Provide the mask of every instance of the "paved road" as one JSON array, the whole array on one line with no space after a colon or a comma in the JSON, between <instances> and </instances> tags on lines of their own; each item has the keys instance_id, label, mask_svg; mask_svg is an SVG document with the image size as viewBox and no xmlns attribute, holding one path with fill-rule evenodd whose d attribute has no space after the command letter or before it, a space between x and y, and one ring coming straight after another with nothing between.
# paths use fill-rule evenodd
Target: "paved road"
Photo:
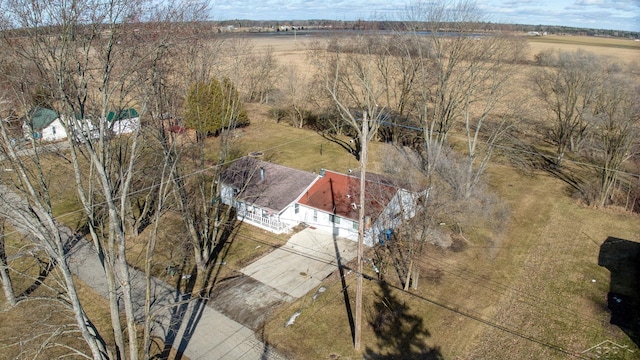
<instances>
[{"instance_id":1,"label":"paved road","mask_svg":"<svg viewBox=\"0 0 640 360\"><path fill-rule=\"evenodd\" d=\"M154 334L161 336L170 344L192 360L201 359L284 359L258 339L253 331L210 307L202 300L193 300L178 304L184 300L188 300L188 296L183 294L159 279L152 278L152 290L154 301L151 312L155 314ZM91 243L79 238L67 227L60 225L61 232L69 239L68 263L73 273L103 296L107 297L107 288L105 276L94 249ZM142 320L145 295L145 274L130 267L133 294L137 317ZM0 185L0 213L5 213L7 206L16 208L24 207L24 201L7 187ZM24 230L23 226L16 224L16 228Z\"/></svg>"}]
</instances>

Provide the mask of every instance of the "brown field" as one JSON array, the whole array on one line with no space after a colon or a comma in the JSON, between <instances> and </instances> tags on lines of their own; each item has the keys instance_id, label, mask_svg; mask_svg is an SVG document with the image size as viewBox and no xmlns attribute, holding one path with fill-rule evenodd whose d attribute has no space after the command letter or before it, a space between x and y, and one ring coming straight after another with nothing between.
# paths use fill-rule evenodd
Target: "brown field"
<instances>
[{"instance_id":1,"label":"brown field","mask_svg":"<svg viewBox=\"0 0 640 360\"><path fill-rule=\"evenodd\" d=\"M531 56L544 50L551 49L569 51L574 51L580 49L627 62L639 61L640 57L640 42L627 39L617 39L593 37L581 36L561 36L549 35L551 36L529 38L529 43Z\"/></svg>"},{"instance_id":2,"label":"brown field","mask_svg":"<svg viewBox=\"0 0 640 360\"><path fill-rule=\"evenodd\" d=\"M632 61L640 59L640 42L628 39L603 38L599 37L550 35L543 37L528 37L531 56L541 51L548 49L566 50L573 51L581 49L595 53L599 55L607 55L625 61ZM282 59L281 63L286 65L291 56L299 58L300 53L311 42L310 38L300 36L296 37L292 36L279 36L275 37L261 36L252 38L258 51L267 48L272 48Z\"/></svg>"}]
</instances>

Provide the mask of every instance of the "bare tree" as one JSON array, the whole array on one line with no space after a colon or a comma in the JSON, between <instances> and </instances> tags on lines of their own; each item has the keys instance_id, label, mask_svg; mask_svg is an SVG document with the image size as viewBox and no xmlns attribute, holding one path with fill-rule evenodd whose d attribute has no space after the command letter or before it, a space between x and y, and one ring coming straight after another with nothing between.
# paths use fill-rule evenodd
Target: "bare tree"
<instances>
[{"instance_id":1,"label":"bare tree","mask_svg":"<svg viewBox=\"0 0 640 360\"><path fill-rule=\"evenodd\" d=\"M592 115L594 139L593 153L600 170L600 182L598 200L598 205L603 207L610 203L613 196L614 188L619 178L619 173L622 168L623 163L634 155L633 147L638 145L638 137L640 133L640 105L638 88L634 88L634 83L622 74L610 74L600 85L595 96Z\"/></svg>"},{"instance_id":2,"label":"bare tree","mask_svg":"<svg viewBox=\"0 0 640 360\"><path fill-rule=\"evenodd\" d=\"M273 92L275 83L282 73L282 69L278 64L273 47L268 47L258 54L251 54L245 58L246 63L245 71L242 72L246 78L246 89L248 101L263 103L269 102L269 95Z\"/></svg>"},{"instance_id":3,"label":"bare tree","mask_svg":"<svg viewBox=\"0 0 640 360\"><path fill-rule=\"evenodd\" d=\"M295 65L292 64L288 66L285 85L286 85L285 93L288 101L290 110L289 115L291 119L292 125L303 128L305 124L305 115L306 111L305 107L309 100L309 95L308 86L306 82Z\"/></svg>"},{"instance_id":4,"label":"bare tree","mask_svg":"<svg viewBox=\"0 0 640 360\"><path fill-rule=\"evenodd\" d=\"M373 59L382 80L386 103L390 110L396 116L401 117L413 113L418 105L416 102L416 88L419 84L418 79L419 62L413 61L414 52L415 48L411 45L411 39L402 31L387 36L375 37L371 37L368 39L374 43L370 45L375 48Z\"/></svg>"},{"instance_id":5,"label":"bare tree","mask_svg":"<svg viewBox=\"0 0 640 360\"><path fill-rule=\"evenodd\" d=\"M156 181L140 182L141 158L145 145L138 125L130 136L111 137L117 118L109 121L109 113L117 114L130 107L138 107L143 120L147 114L151 96L156 93L157 85L149 77L148 65L159 64L159 59L168 54L165 49L171 46L175 21L192 19L206 13L198 2L175 7L171 4L81 1L72 3L28 2L17 0L4 3L5 25L11 26L4 32L6 44L23 63L34 68L37 82L45 90L51 105L59 114L66 133L77 193L87 220L87 228L108 281L111 319L118 357L137 359L140 352L130 274L126 256L126 241L131 230L135 234L150 217L158 196ZM45 178L39 171L37 191L23 192L33 204L38 204L37 212L46 214L55 239L56 230ZM96 336L86 335L94 357L99 358L105 353L96 344ZM78 326L86 328L86 317L78 303L77 309ZM126 332L122 330L119 299L124 306ZM136 186L147 187L147 195L133 196ZM55 254L56 263L64 264L64 252ZM24 113L33 103L23 96ZM24 86L18 81L14 88L17 96ZM15 154L12 158L20 168L21 158ZM40 145L32 138L32 147L36 149ZM16 36L15 29L20 29L21 36ZM136 210L134 203L141 204ZM3 140L10 141L6 134Z\"/></svg>"},{"instance_id":6,"label":"bare tree","mask_svg":"<svg viewBox=\"0 0 640 360\"><path fill-rule=\"evenodd\" d=\"M531 77L536 89L536 95L543 100L547 108L553 115L552 123L548 133L548 138L556 147L556 165L560 166L567 151L576 151L585 138L588 131L589 123L586 115L590 112L589 108L594 100L598 79L602 74L602 64L604 59L583 51L554 53L547 55L545 62L550 65L538 69L532 73Z\"/></svg>"},{"instance_id":7,"label":"bare tree","mask_svg":"<svg viewBox=\"0 0 640 360\"><path fill-rule=\"evenodd\" d=\"M0 220L0 279L2 282L3 290L6 300L9 305L13 307L17 304L15 293L14 293L8 266L7 257L5 249L5 224L6 220L2 217Z\"/></svg>"},{"instance_id":8,"label":"bare tree","mask_svg":"<svg viewBox=\"0 0 640 360\"><path fill-rule=\"evenodd\" d=\"M495 147L502 139L504 135L517 121L517 110L521 102L511 94L509 99L505 98L508 92L507 82L516 74L516 65L522 60L524 44L522 40L512 37L500 34L474 41L476 45L469 49L470 53L465 60L465 66L458 71L465 72L465 82L459 84L464 90L462 98L461 114L463 119L467 145L466 168L463 177L463 196L468 198L479 181L493 153Z\"/></svg>"},{"instance_id":9,"label":"bare tree","mask_svg":"<svg viewBox=\"0 0 640 360\"><path fill-rule=\"evenodd\" d=\"M29 166L22 162L7 133L3 120L0 124L0 133L5 157L10 163L17 175L14 189L20 190L20 195L13 192L11 187L0 185L0 195L3 205L0 209L0 213L3 217L11 219L15 227L30 235L36 245L43 250L59 270L64 280L62 284L64 289L66 298L75 316L76 324L89 348L94 359L105 359L110 357L103 341L96 329L85 313L79 299L78 294L66 254L69 238L62 233L55 220L52 209L52 204L43 169L40 165L38 152L33 154L34 162Z\"/></svg>"},{"instance_id":10,"label":"bare tree","mask_svg":"<svg viewBox=\"0 0 640 360\"><path fill-rule=\"evenodd\" d=\"M172 149L165 148L166 156L180 158L180 163L172 170L173 193L177 208L183 218L189 243L193 247L196 269L196 279L193 294L205 295L208 278L220 245L229 234L233 223L232 208L221 203L221 184L220 177L225 163L231 156L234 128L246 123L247 119L238 92L228 79L214 90L203 97L189 97L185 105L186 122L197 129L201 128L201 124L206 124L212 116L216 117L218 126L215 135L218 141L218 158L213 162L208 161L207 145L210 137L205 134L197 135L194 142L183 142L180 147ZM203 106L198 105L203 102L209 105ZM192 87L191 91L198 91ZM200 85L196 82L195 87Z\"/></svg>"},{"instance_id":11,"label":"bare tree","mask_svg":"<svg viewBox=\"0 0 640 360\"><path fill-rule=\"evenodd\" d=\"M252 40L245 38L236 38L225 41L225 49L222 54L226 61L220 64L219 70L223 76L229 78L237 87L247 101L262 103L267 103L269 99L269 95L273 92L275 83L282 73L282 69L278 64L273 48L269 47L262 49L258 49Z\"/></svg>"},{"instance_id":12,"label":"bare tree","mask_svg":"<svg viewBox=\"0 0 640 360\"><path fill-rule=\"evenodd\" d=\"M424 142L423 157L425 162L424 166L427 176L433 173L450 131L463 116L465 101L469 88L473 88L475 79L470 74L469 67L473 65L473 54L478 51L473 34L473 26L480 18L481 14L475 2L460 1L429 3L415 2L407 8L406 21L408 28L415 30L411 35L411 41L406 43L409 48L407 53L417 68L418 87L417 94L419 107L417 111L423 133Z\"/></svg>"},{"instance_id":13,"label":"bare tree","mask_svg":"<svg viewBox=\"0 0 640 360\"><path fill-rule=\"evenodd\" d=\"M367 35L342 38L333 38L326 46L315 51L313 61L318 71L318 80L322 85L328 96L330 104L337 110L338 118L326 118L329 122L327 126L330 130L322 132L323 137L340 145L360 160L362 143L362 122L364 117L368 118L368 141L375 137L382 121L388 113L387 105L385 101L385 84L380 81L380 75L376 66L372 59L376 51ZM345 140L344 135L350 136Z\"/></svg>"},{"instance_id":14,"label":"bare tree","mask_svg":"<svg viewBox=\"0 0 640 360\"><path fill-rule=\"evenodd\" d=\"M411 69L411 86L416 105L409 113L419 119L419 127L422 131L421 144L412 147L417 153L407 158L420 160L418 164L429 181L434 180L435 171L444 180L449 182L453 191L466 198L470 197L474 187L478 184L495 149L517 120L516 111L518 101L508 101L506 97L509 91L508 80L514 75L526 52L526 44L521 39L500 33L483 34L477 33L475 26L484 19L481 11L474 1L447 1L434 3L414 2L408 7L404 24L406 41L395 41L405 47L402 55L412 66L407 68ZM450 156L451 144L456 142L449 139L451 132L462 128L466 150L463 156Z\"/></svg>"}]
</instances>

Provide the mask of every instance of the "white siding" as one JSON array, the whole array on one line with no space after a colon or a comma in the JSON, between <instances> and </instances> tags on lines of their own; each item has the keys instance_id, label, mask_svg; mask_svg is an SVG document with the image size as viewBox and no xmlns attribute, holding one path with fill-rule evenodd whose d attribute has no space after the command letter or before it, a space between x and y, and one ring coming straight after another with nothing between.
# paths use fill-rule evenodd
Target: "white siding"
<instances>
[{"instance_id":1,"label":"white siding","mask_svg":"<svg viewBox=\"0 0 640 360\"><path fill-rule=\"evenodd\" d=\"M417 199L420 195L403 190L399 190L375 222L371 228L370 235L370 239L372 243L378 239L379 235L387 229L394 229L402 224L403 220L407 220L415 216Z\"/></svg>"},{"instance_id":2,"label":"white siding","mask_svg":"<svg viewBox=\"0 0 640 360\"><path fill-rule=\"evenodd\" d=\"M358 231L353 229L353 220L341 217L339 225L330 221L330 214L304 205L300 205L300 212L298 215L298 220L325 232L333 234L339 237L346 238L355 241L358 239ZM317 212L317 218L314 220L314 211Z\"/></svg>"},{"instance_id":3,"label":"white siding","mask_svg":"<svg viewBox=\"0 0 640 360\"><path fill-rule=\"evenodd\" d=\"M124 119L116 121L112 124L112 131L116 134L122 134L131 133L135 131L140 128L140 122L139 117L135 117L137 118Z\"/></svg>"},{"instance_id":4,"label":"white siding","mask_svg":"<svg viewBox=\"0 0 640 360\"><path fill-rule=\"evenodd\" d=\"M67 134L60 120L61 119L56 119L50 124L45 128L40 131L40 136L42 140L47 141L54 141L66 138Z\"/></svg>"}]
</instances>

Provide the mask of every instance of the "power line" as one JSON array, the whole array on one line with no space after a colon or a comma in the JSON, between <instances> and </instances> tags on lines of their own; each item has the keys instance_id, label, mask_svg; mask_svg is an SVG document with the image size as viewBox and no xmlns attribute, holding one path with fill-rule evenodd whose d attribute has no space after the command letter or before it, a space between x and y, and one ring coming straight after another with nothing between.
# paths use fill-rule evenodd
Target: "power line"
<instances>
[{"instance_id":1,"label":"power line","mask_svg":"<svg viewBox=\"0 0 640 360\"><path fill-rule=\"evenodd\" d=\"M182 177L184 178L209 170L219 167L221 165L214 165L204 169L200 169L191 173L186 174ZM279 147L291 143L315 136L315 134L304 138L294 140L284 143L275 146L264 150L265 151ZM532 339L525 334L521 334L516 331L513 334L538 343L543 344L545 343L540 342L534 338ZM431 300L425 298L424 300L446 308L453 311L457 311L455 308L449 307L445 304L439 304ZM505 149L520 151L520 149L505 147ZM528 152L535 155L545 156L547 155L532 152ZM70 212L65 214L60 215L60 217L72 214L76 212ZM225 164L229 164L233 162L239 160L237 159L223 163ZM503 330L509 332L514 330L505 327ZM473 319L484 322L488 320L486 320L481 318L477 319ZM145 189L147 190L153 188L153 185ZM636 176L638 174L627 173L631 175ZM418 296L411 293L407 293L413 296ZM142 189L137 191L140 192L146 190ZM593 165L591 164L582 163L585 165ZM396 287L394 287L402 291L405 291ZM323 260L315 259L314 260L322 261ZM499 324L496 325L500 326Z\"/></svg>"},{"instance_id":2,"label":"power line","mask_svg":"<svg viewBox=\"0 0 640 360\"><path fill-rule=\"evenodd\" d=\"M486 319L480 315L475 315L470 311L460 307L447 304L443 302L407 291L384 280L376 280L364 274L358 274L358 272L345 266L344 268L348 269L357 275L359 275L372 282L384 283L391 288L409 295L419 300L433 304L460 315L479 322L487 326L494 328L537 344L573 357L582 359L583 357L568 350L560 346L538 338L516 329L511 325L502 324ZM241 234L237 235L246 239L278 249L285 251L317 261L323 262L328 265L337 266L337 265L309 255L293 249L278 247L269 243L247 235ZM320 311L334 301L343 292L347 290L348 285L339 291L330 301L326 303L320 308L315 310L312 315ZM338 283L341 279L337 279L329 286L331 287ZM241 271L236 268L235 271ZM259 343L254 346L260 346Z\"/></svg>"},{"instance_id":3,"label":"power line","mask_svg":"<svg viewBox=\"0 0 640 360\"><path fill-rule=\"evenodd\" d=\"M433 299L406 291L403 289L384 280L377 280L380 282L384 283L390 287L420 299L454 312L458 314L480 322L484 324L522 338L574 357L583 358L583 357L563 348L563 347L544 341L533 336L504 325L488 320L479 315L474 315L468 310L461 309L461 307L455 307ZM243 237L250 240L276 248L278 248L268 243L252 237L245 235ZM348 269L370 281L377 281L364 274L358 274L356 271L345 266ZM302 256L306 256L305 254L301 254L298 250L288 249L286 250L290 252ZM327 264L335 266L335 265L329 262L324 262ZM548 302L544 299L538 299L544 302ZM477 283L471 280L466 281ZM509 289L516 290L512 288L508 287ZM576 322L574 320L569 322ZM554 305L558 304L550 303Z\"/></svg>"}]
</instances>

